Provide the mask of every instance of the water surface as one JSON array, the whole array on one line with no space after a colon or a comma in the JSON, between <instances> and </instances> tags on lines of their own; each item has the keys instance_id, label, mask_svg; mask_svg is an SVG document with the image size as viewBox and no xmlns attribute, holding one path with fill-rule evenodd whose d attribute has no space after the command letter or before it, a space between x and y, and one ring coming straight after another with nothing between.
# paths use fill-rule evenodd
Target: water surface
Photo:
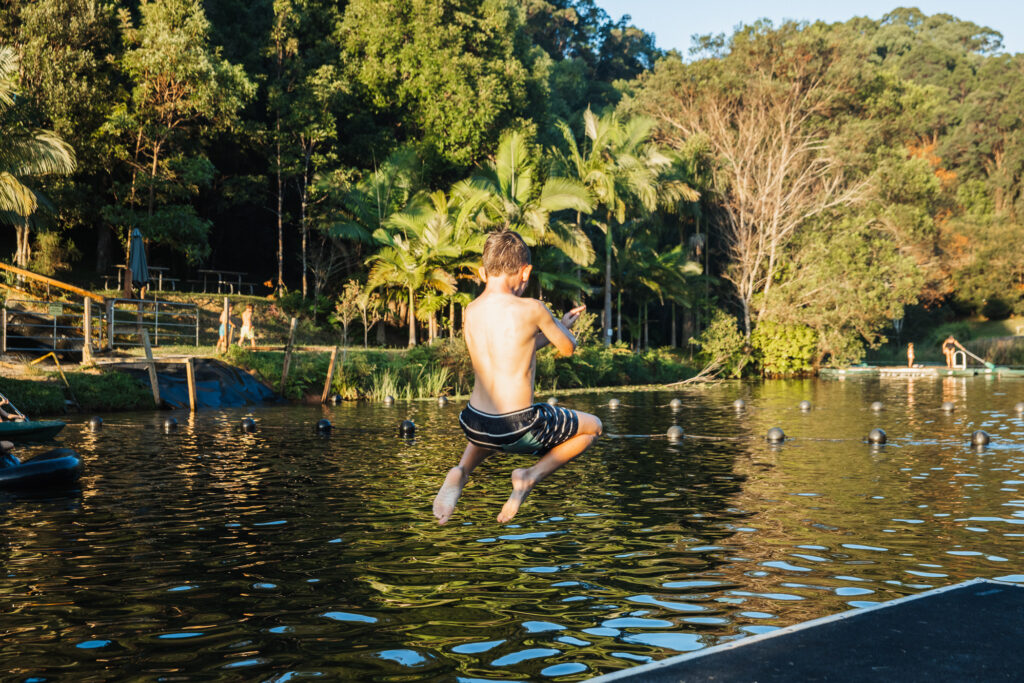
<instances>
[{"instance_id":1,"label":"water surface","mask_svg":"<svg viewBox=\"0 0 1024 683\"><path fill-rule=\"evenodd\" d=\"M178 414L179 430L166 435L160 427L165 413L108 416L103 431L92 435L79 420L64 431L61 442L80 451L86 464L80 492L0 499L0 668L18 680L296 680L308 677L356 680L575 680L976 577L1024 581L1024 423L1012 407L1024 398L1024 381L966 378L733 383L674 393L618 394L624 406L612 412L606 394L563 397L562 404L599 414L610 437L540 485L510 525L493 521L509 491L509 472L531 461L525 456L497 456L478 469L449 525L438 528L429 512L433 494L464 445L455 417L462 403L285 407ZM993 445L980 452L967 444L975 428L992 433ZM862 439L875 426L886 429L890 444L871 448ZM402 418L415 419L418 436L409 442L396 436ZM762 436L777 425L791 438L782 446L769 446ZM689 436L677 444L660 437L671 424L681 424ZM247 414L259 421L259 432L243 435L236 425ZM313 425L324 416L336 425L330 437L318 436ZM665 404L680 397L684 408L675 413ZM940 411L943 400L957 403L951 415ZM736 397L747 400L747 411L732 409ZM810 413L797 408L804 398L814 403ZM875 399L886 403L883 412L869 410Z\"/></svg>"}]
</instances>

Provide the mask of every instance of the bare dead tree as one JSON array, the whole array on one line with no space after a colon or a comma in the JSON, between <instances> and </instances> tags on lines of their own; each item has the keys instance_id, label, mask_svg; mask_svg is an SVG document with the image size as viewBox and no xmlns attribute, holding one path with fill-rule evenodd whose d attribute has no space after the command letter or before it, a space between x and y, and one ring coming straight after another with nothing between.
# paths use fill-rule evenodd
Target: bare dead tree
<instances>
[{"instance_id":1,"label":"bare dead tree","mask_svg":"<svg viewBox=\"0 0 1024 683\"><path fill-rule=\"evenodd\" d=\"M728 58L734 62L726 66L722 61L667 67L654 77L638 98L637 107L658 119L663 140L679 150L695 139L703 139L715 160L713 184L721 210L713 213L731 261L723 276L734 285L743 310L744 329L749 338L753 322L764 314L784 250L796 231L811 218L828 210L860 202L865 193L866 181L850 178L839 155L830 147L827 122L850 84L842 80L856 77L834 68L839 51L818 45L818 51L808 55L765 50Z\"/></svg>"}]
</instances>

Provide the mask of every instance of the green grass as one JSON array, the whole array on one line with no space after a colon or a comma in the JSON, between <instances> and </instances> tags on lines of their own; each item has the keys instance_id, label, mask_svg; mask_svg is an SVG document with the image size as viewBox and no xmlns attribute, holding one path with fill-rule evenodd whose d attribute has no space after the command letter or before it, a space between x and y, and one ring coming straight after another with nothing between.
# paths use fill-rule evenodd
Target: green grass
<instances>
[{"instance_id":1,"label":"green grass","mask_svg":"<svg viewBox=\"0 0 1024 683\"><path fill-rule=\"evenodd\" d=\"M32 419L42 416L63 414L68 408L66 399L77 399L81 410L86 412L154 409L152 394L149 388L124 372L109 371L101 373L81 372L66 372L69 387L65 386L57 372L40 371L36 378L28 379L0 378L0 391L6 396L24 413Z\"/></svg>"}]
</instances>

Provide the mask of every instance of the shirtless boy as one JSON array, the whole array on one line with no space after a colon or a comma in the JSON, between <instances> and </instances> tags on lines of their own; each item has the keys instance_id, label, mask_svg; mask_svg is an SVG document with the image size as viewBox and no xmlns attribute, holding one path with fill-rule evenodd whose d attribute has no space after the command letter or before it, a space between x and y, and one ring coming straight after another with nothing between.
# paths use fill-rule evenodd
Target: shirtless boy
<instances>
[{"instance_id":1,"label":"shirtless boy","mask_svg":"<svg viewBox=\"0 0 1024 683\"><path fill-rule=\"evenodd\" d=\"M496 450L542 456L533 466L512 471L512 494L496 518L500 524L512 519L535 484L582 453L602 435L602 423L596 416L542 403L533 403L535 352L550 342L564 355L572 355L577 343L569 330L586 307L573 308L558 322L540 300L522 297L532 271L529 249L516 232L504 230L492 233L486 241L480 273L486 290L465 309L464 334L475 375L475 383L468 405L458 417L468 442L458 465L449 470L432 508L439 524L446 524L473 469Z\"/></svg>"}]
</instances>

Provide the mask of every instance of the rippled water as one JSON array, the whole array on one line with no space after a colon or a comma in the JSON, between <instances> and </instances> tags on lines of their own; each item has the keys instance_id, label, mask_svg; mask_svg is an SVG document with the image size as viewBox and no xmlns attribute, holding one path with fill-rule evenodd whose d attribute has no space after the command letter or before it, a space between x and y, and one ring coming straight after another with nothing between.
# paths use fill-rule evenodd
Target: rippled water
<instances>
[{"instance_id":1,"label":"rippled water","mask_svg":"<svg viewBox=\"0 0 1024 683\"><path fill-rule=\"evenodd\" d=\"M540 485L511 525L493 521L509 491L509 471L531 461L525 456L497 456L477 470L450 525L438 528L430 515L432 496L464 445L455 417L462 403L291 407L180 414L178 432L165 434L159 427L165 413L110 416L97 435L71 423L60 440L83 454L86 468L80 492L55 496L0 497L0 669L20 680L291 680L307 677L356 680L575 680L978 576L1024 582L1024 424L1012 407L1024 398L1024 381L951 378L945 380L821 381L728 384L680 393L620 394L624 406L613 412L605 406L611 394L564 397L562 404L597 413L610 437ZM683 426L689 437L680 443L635 435L662 434L673 422ZM979 452L966 443L975 428L993 434L993 445ZM890 444L872 448L861 441L875 425L887 430ZM416 440L397 439L397 422L407 416L417 421ZM791 440L776 448L762 438L771 426L782 426ZM243 435L236 426L244 414L257 418L259 432ZM324 416L336 425L330 437L316 436L313 425ZM664 405L675 395L685 404L677 414ZM737 396L749 402L744 413L731 408ZM952 415L938 407L947 400L958 404ZM815 406L808 414L796 407L805 398ZM880 414L868 408L875 399L886 403Z\"/></svg>"}]
</instances>

